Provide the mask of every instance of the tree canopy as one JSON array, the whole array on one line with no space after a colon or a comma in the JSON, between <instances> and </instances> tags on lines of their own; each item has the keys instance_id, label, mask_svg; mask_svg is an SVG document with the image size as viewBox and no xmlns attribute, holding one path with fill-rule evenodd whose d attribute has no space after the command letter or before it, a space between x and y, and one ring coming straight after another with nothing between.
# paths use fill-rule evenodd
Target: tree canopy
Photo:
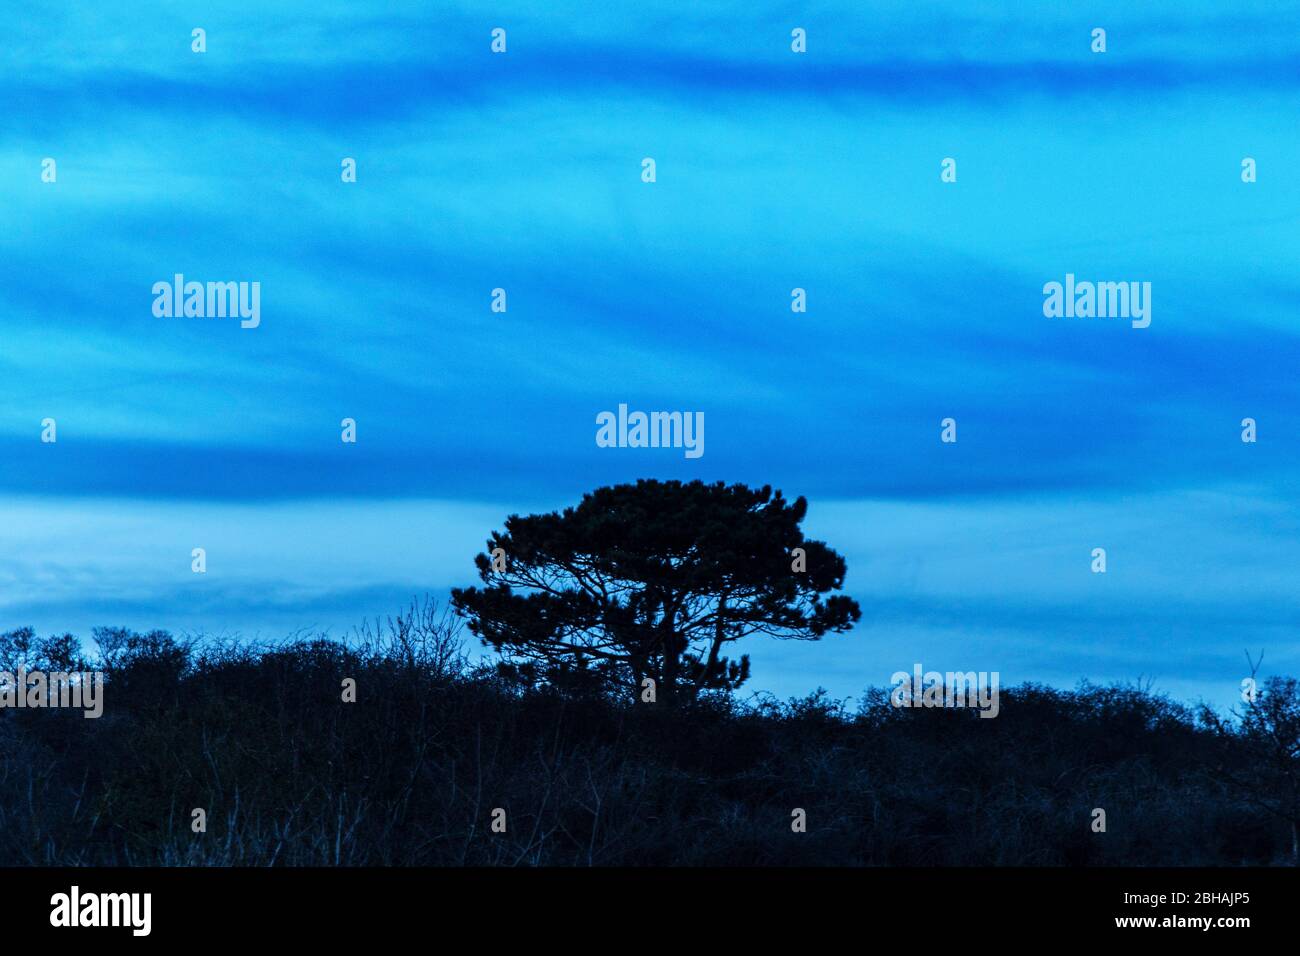
<instances>
[{"instance_id":1,"label":"tree canopy","mask_svg":"<svg viewBox=\"0 0 1300 956\"><path fill-rule=\"evenodd\" d=\"M857 601L829 593L843 588L846 561L823 542L806 539L800 527L808 508L804 497L791 502L767 486L755 490L741 484L643 480L595 490L564 512L507 517L504 531L494 532L476 562L484 586L453 590L452 602L474 634L503 654L504 666L538 680L554 682L584 680L637 693L652 685L657 699L672 703L695 698L701 691L738 688L749 676L749 655L733 660L723 655L728 646L754 634L807 641L848 630L861 614Z\"/></svg>"}]
</instances>

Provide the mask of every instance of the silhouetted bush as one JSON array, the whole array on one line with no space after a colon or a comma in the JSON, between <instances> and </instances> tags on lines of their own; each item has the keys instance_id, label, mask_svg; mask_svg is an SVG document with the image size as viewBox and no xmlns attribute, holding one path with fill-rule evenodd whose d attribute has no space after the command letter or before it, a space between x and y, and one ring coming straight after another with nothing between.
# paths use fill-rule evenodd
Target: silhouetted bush
<instances>
[{"instance_id":1,"label":"silhouetted bush","mask_svg":"<svg viewBox=\"0 0 1300 956\"><path fill-rule=\"evenodd\" d=\"M315 639L262 647L180 642L163 632L95 631L106 676L104 716L90 721L75 710L0 711L0 864L373 865L1225 865L1283 863L1292 857L1294 761L1269 743L1273 722L1294 719L1296 682L1276 681L1265 688L1267 707L1238 722L1191 710L1142 688L1084 686L1070 692L1031 684L1002 690L999 717L985 720L970 710L894 709L881 689L868 691L856 710L819 692L791 701L709 694L681 710L611 699L583 687L549 688L517 674L466 662L455 623L427 603L343 642ZM67 636L42 641L27 629L0 635L0 668L81 664L79 642ZM207 811L207 833L190 830L194 807ZM1093 808L1106 810L1107 833L1091 832ZM790 831L794 808L806 810L807 833ZM491 831L493 808L506 810L506 833ZM356 703L341 701L344 678L356 680Z\"/></svg>"}]
</instances>

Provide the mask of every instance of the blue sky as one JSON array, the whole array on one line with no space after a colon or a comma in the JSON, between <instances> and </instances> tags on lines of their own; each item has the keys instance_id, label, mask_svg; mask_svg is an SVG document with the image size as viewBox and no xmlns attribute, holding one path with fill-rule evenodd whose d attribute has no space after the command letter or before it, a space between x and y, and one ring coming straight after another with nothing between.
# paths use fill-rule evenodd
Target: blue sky
<instances>
[{"instance_id":1,"label":"blue sky","mask_svg":"<svg viewBox=\"0 0 1300 956\"><path fill-rule=\"evenodd\" d=\"M809 530L844 553L865 616L856 631L816 645L756 644L753 689L850 695L920 661L928 668L999 670L1005 682L1152 679L1175 696L1231 702L1250 649L1265 648L1265 673L1300 672L1300 328L1298 324L1300 13L1264 3L950 4L586 4L278 3L214 5L140 0L128 18L91 2L44 9L4 2L0 65L0 515L0 624L85 633L98 624L276 637L304 627L340 632L417 594L473 581L472 556L507 513L562 507L600 483L654 476L770 483L810 499ZM262 325L153 316L151 284L180 272L193 279L261 281ZM707 453L596 447L594 415L618 406L704 411ZM1152 282L1152 324L1044 318L1042 285L1065 277ZM189 572L193 546L208 548L208 574ZM1088 572L1093 547L1108 549L1107 575ZM958 443L939 443L940 419L958 420ZM341 418L358 420L358 444L339 442ZM58 444L39 443L42 418L58 420ZM490 54L489 31L508 30L508 53ZM791 28L808 30L808 53L790 53ZM358 182L340 183L341 158L357 158ZM808 313L790 312L791 288L807 288ZM190 52L191 28L207 29L208 53ZM508 313L489 311L492 288L508 290ZM1239 422L1257 419L1259 442L1242 444ZM957 159L958 182L940 183L942 158ZM1258 161L1258 183L1240 181L1244 156ZM42 158L58 161L57 183L40 182ZM656 158L658 182L640 182L644 156ZM1105 55L1088 49L1096 26L1108 30Z\"/></svg>"}]
</instances>

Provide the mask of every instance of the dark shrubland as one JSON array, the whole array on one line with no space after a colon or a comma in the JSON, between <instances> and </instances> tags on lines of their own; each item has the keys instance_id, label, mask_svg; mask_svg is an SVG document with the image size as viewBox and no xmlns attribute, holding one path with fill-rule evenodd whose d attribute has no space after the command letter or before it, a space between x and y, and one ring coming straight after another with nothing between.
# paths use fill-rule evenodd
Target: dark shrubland
<instances>
[{"instance_id":1,"label":"dark shrubland","mask_svg":"<svg viewBox=\"0 0 1300 956\"><path fill-rule=\"evenodd\" d=\"M970 710L894 709L880 689L852 708L817 694L786 702L713 693L677 709L613 698L588 688L529 685L517 674L466 661L455 622L427 604L342 642L316 639L263 647L181 642L162 632L95 631L102 660L81 661L80 642L67 636L39 641L28 629L0 635L0 669L104 670L104 716L90 720L72 710L0 710L0 865L66 865L1231 865L1293 862L1296 809L1296 683L1273 679L1243 720L1224 719L1137 688L1084 686L1069 692L1030 684L1002 690L999 717L983 720ZM1093 808L1106 811L1107 833L1091 832ZM806 810L807 833L791 832L793 809ZM206 810L207 832L191 832L193 809ZM341 701L344 678L356 680L356 703ZM492 832L493 809L505 809L506 832Z\"/></svg>"}]
</instances>

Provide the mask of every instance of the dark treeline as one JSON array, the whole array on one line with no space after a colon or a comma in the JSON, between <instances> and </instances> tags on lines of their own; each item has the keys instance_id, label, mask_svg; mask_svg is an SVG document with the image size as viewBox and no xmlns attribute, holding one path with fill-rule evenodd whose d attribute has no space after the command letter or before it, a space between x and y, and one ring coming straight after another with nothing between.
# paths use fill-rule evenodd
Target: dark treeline
<instances>
[{"instance_id":1,"label":"dark treeline","mask_svg":"<svg viewBox=\"0 0 1300 956\"><path fill-rule=\"evenodd\" d=\"M177 641L164 632L95 631L101 658L87 663L73 638L38 639L27 629L0 635L0 669L103 670L104 716L86 720L77 709L0 711L0 865L1105 865L1228 865L1292 863L1298 810L1295 681L1268 681L1244 719L1225 721L1139 688L1086 686L1070 692L1030 684L1002 690L999 717L983 720L970 710L893 708L885 690L869 691L854 709L818 694L788 702L714 694L681 708L614 699L592 690L535 686L464 657L456 623L427 604L343 642L318 639L267 647ZM192 832L193 809L206 810L206 833ZM806 811L807 832L791 832L794 809ZM356 680L356 703L341 700L344 678ZM1106 833L1093 832L1094 808L1106 810ZM505 810L505 833L491 830L495 808Z\"/></svg>"}]
</instances>

